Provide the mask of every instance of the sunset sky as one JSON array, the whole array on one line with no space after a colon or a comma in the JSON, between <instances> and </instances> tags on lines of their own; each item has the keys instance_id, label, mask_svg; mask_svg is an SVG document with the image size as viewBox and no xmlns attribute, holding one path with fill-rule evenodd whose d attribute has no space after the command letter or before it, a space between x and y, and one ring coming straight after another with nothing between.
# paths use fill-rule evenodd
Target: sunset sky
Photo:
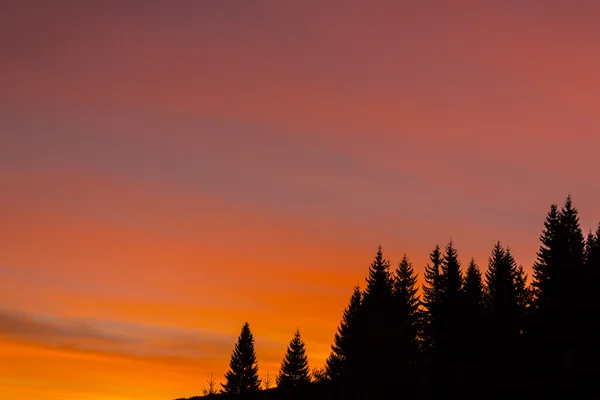
<instances>
[{"instance_id":1,"label":"sunset sky","mask_svg":"<svg viewBox=\"0 0 600 400\"><path fill-rule=\"evenodd\" d=\"M311 367L322 367L353 286L361 284L380 243L394 266L406 252L420 274L434 245L454 241L464 266L472 256L483 269L496 240L512 248L517 262L530 272L548 208L572 193L585 233L600 221L599 146L600 142L600 6L597 1L293 1L17 1L0 1L0 398L15 400L168 400L200 394L211 371L220 382L243 322L248 321L254 334L261 377L276 374L288 343L298 327L306 342Z\"/></svg>"}]
</instances>

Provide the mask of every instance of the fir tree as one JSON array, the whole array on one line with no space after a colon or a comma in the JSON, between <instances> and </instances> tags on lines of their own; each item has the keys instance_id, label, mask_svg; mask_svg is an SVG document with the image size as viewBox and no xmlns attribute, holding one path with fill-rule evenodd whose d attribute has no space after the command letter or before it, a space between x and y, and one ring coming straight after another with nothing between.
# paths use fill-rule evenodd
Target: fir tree
<instances>
[{"instance_id":1,"label":"fir tree","mask_svg":"<svg viewBox=\"0 0 600 400\"><path fill-rule=\"evenodd\" d=\"M461 266L458 257L458 253L451 240L446 247L441 267L440 282L440 299L445 307L454 308L458 308L460 303L460 295L462 287L462 277Z\"/></svg>"},{"instance_id":2,"label":"fir tree","mask_svg":"<svg viewBox=\"0 0 600 400\"><path fill-rule=\"evenodd\" d=\"M554 258L552 253L555 252L554 244L559 221L559 213L557 205L552 204L544 223L544 229L540 237L541 246L537 253L537 259L533 266L533 278L532 285L534 296L535 306L540 314L544 314L549 306L552 296L550 282L550 276L554 275L555 265Z\"/></svg>"},{"instance_id":3,"label":"fir tree","mask_svg":"<svg viewBox=\"0 0 600 400\"><path fill-rule=\"evenodd\" d=\"M580 375L585 372L583 360L587 351L583 346L580 335L585 329L586 320L589 310L579 304L579 287L577 279L581 279L584 270L585 252L585 244L579 221L577 209L573 205L569 195L560 211L556 205L552 205L545 222L545 228L541 237L542 242L534 268L533 286L534 290L534 306L530 337L538 363L535 369L536 378L561 383L562 393L555 390L554 394L566 395Z\"/></svg>"},{"instance_id":4,"label":"fir tree","mask_svg":"<svg viewBox=\"0 0 600 400\"><path fill-rule=\"evenodd\" d=\"M501 352L500 356L515 353L515 346L520 342L515 342L524 330L525 314L528 300L525 275L522 267L518 267L510 249L505 249L497 242L489 259L489 265L485 276L487 289L487 304L491 321L491 327L493 346Z\"/></svg>"},{"instance_id":5,"label":"fir tree","mask_svg":"<svg viewBox=\"0 0 600 400\"><path fill-rule=\"evenodd\" d=\"M300 331L297 330L287 349L287 352L282 362L280 371L276 379L278 387L289 389L304 385L310 382L310 370L308 364L308 359L306 354L305 345L300 335Z\"/></svg>"},{"instance_id":6,"label":"fir tree","mask_svg":"<svg viewBox=\"0 0 600 400\"><path fill-rule=\"evenodd\" d=\"M600 338L600 314L598 311L600 308L600 298L597 293L597 288L600 281L600 224L595 234L590 231L586 239L585 256L585 264L582 281L580 306L582 307L581 313L583 320L582 334L580 338L581 343L585 343L585 348L581 349L578 360L576 361L577 365L587 365L594 362L600 358L600 346L597 345L598 338ZM594 382L596 378L595 370L588 368L583 368L580 375L583 382Z\"/></svg>"},{"instance_id":7,"label":"fir tree","mask_svg":"<svg viewBox=\"0 0 600 400\"><path fill-rule=\"evenodd\" d=\"M205 382L207 382L207 386L202 389L203 397L210 399L214 398L217 394L217 384L213 376L213 373L210 374L210 379Z\"/></svg>"},{"instance_id":8,"label":"fir tree","mask_svg":"<svg viewBox=\"0 0 600 400\"><path fill-rule=\"evenodd\" d=\"M474 259L472 258L466 271L463 289L464 295L464 300L466 311L468 316L474 319L480 319L483 312L484 300L484 289L481 272Z\"/></svg>"},{"instance_id":9,"label":"fir tree","mask_svg":"<svg viewBox=\"0 0 600 400\"><path fill-rule=\"evenodd\" d=\"M392 283L389 270L390 262L383 258L382 246L379 246L376 256L370 267L367 279L366 278L367 284L364 295L364 299L367 303L372 302L384 302L389 300L392 295Z\"/></svg>"},{"instance_id":10,"label":"fir tree","mask_svg":"<svg viewBox=\"0 0 600 400\"><path fill-rule=\"evenodd\" d=\"M254 340L247 321L243 326L239 337L231 357L229 369L225 375L226 383L222 384L224 394L239 395L257 391L260 389L260 381L258 377L258 367L254 347Z\"/></svg>"},{"instance_id":11,"label":"fir tree","mask_svg":"<svg viewBox=\"0 0 600 400\"><path fill-rule=\"evenodd\" d=\"M355 369L357 345L358 327L359 314L362 300L362 294L359 286L355 286L347 308L344 311L341 323L334 337L334 343L331 347L332 351L326 362L325 368L327 377L332 380L338 380L344 377L351 378L353 369Z\"/></svg>"},{"instance_id":12,"label":"fir tree","mask_svg":"<svg viewBox=\"0 0 600 400\"><path fill-rule=\"evenodd\" d=\"M460 263L458 259L458 253L451 240L446 247L441 267L440 282L439 316L438 320L439 328L437 335L435 352L438 372L436 378L439 383L438 388L453 396L459 393L465 381L463 359L464 355L461 350L464 338L464 316L462 304L462 285L463 281Z\"/></svg>"},{"instance_id":13,"label":"fir tree","mask_svg":"<svg viewBox=\"0 0 600 400\"><path fill-rule=\"evenodd\" d=\"M395 320L393 298L393 285L389 270L390 262L383 257L382 249L379 245L375 259L370 265L366 288L364 292L359 321L360 333L358 352L359 360L356 364L361 387L357 389L357 393L365 394L366 392L375 397L388 395L394 378L394 354L390 350L395 340L394 329Z\"/></svg>"},{"instance_id":14,"label":"fir tree","mask_svg":"<svg viewBox=\"0 0 600 400\"><path fill-rule=\"evenodd\" d=\"M422 347L426 361L431 361L432 351L434 348L439 329L439 315L440 293L441 288L440 281L440 271L443 260L439 245L436 245L435 249L431 252L429 257L431 264L428 263L425 267L424 276L424 281L422 286L423 298L421 304L423 308L422 319L421 323Z\"/></svg>"},{"instance_id":15,"label":"fir tree","mask_svg":"<svg viewBox=\"0 0 600 400\"><path fill-rule=\"evenodd\" d=\"M403 393L408 396L414 396L417 385L421 377L419 346L419 325L420 321L419 300L417 293L417 276L406 254L405 254L398 265L393 277L393 290L395 325L396 339L389 351L395 356L394 368L395 380L403 389Z\"/></svg>"},{"instance_id":16,"label":"fir tree","mask_svg":"<svg viewBox=\"0 0 600 400\"><path fill-rule=\"evenodd\" d=\"M399 264L394 276L393 296L394 296L397 315L402 325L402 332L409 341L411 347L418 347L419 322L420 318L419 311L419 297L417 294L417 276L406 254L405 253Z\"/></svg>"},{"instance_id":17,"label":"fir tree","mask_svg":"<svg viewBox=\"0 0 600 400\"><path fill-rule=\"evenodd\" d=\"M462 345L465 362L465 374L468 381L468 385L464 394L471 398L475 395L486 377L482 368L486 358L483 347L487 331L484 306L484 289L481 272L474 259L472 258L466 271L463 288L464 320L464 340Z\"/></svg>"}]
</instances>

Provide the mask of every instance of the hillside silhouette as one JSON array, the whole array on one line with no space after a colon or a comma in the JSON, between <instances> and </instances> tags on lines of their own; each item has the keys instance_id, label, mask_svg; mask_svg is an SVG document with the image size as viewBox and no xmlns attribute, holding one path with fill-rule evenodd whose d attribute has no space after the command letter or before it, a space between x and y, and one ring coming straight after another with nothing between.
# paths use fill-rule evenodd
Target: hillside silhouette
<instances>
[{"instance_id":1,"label":"hillside silhouette","mask_svg":"<svg viewBox=\"0 0 600 400\"><path fill-rule=\"evenodd\" d=\"M453 242L433 248L421 279L422 287L418 290L416 273L406 253L395 267L386 259L380 245L368 270L364 288L357 286L349 291L350 296L331 346L331 353L323 367L310 369L300 329L293 334L278 375L260 380L250 324L244 324L234 348L222 388L218 388L212 376L202 395L187 399L344 399L547 398L595 398L597 394L597 361L600 354L600 302L596 287L600 281L600 224L595 232L582 233L577 210L568 196L562 207L552 204L543 224L537 258L529 278L513 256L510 248L499 241L491 246L485 270L472 259L464 265Z\"/></svg>"}]
</instances>

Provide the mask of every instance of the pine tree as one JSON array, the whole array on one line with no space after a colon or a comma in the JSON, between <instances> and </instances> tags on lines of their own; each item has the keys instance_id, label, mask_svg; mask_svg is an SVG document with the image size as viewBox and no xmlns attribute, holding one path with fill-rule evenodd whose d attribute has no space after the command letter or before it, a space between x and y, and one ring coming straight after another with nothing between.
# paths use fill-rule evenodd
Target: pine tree
<instances>
[{"instance_id":1,"label":"pine tree","mask_svg":"<svg viewBox=\"0 0 600 400\"><path fill-rule=\"evenodd\" d=\"M475 394L482 381L485 377L482 370L482 365L485 360L484 352L482 351L483 343L486 333L486 328L484 311L484 289L481 272L474 259L472 258L466 271L463 288L464 316L464 333L463 350L465 361L465 372L468 382L468 386L467 390L464 394L470 397Z\"/></svg>"},{"instance_id":2,"label":"pine tree","mask_svg":"<svg viewBox=\"0 0 600 400\"><path fill-rule=\"evenodd\" d=\"M393 290L395 325L396 339L389 351L395 356L394 369L395 381L402 389L404 394L410 397L416 395L416 389L421 377L419 346L419 326L420 322L419 299L417 287L417 275L405 253L393 276Z\"/></svg>"},{"instance_id":3,"label":"pine tree","mask_svg":"<svg viewBox=\"0 0 600 400\"><path fill-rule=\"evenodd\" d=\"M464 355L461 350L461 346L464 339L464 320L462 288L463 281L460 263L458 259L458 253L451 240L446 247L441 268L440 281L439 325L439 329L436 340L436 346L435 350L437 361L439 389L445 391L451 395L458 395L464 382L464 365L463 361Z\"/></svg>"},{"instance_id":4,"label":"pine tree","mask_svg":"<svg viewBox=\"0 0 600 400\"><path fill-rule=\"evenodd\" d=\"M544 229L540 237L541 244L537 254L537 259L533 266L533 277L532 286L534 294L535 307L539 312L539 314L544 314L550 305L550 300L552 297L550 282L550 276L555 275L554 270L556 269L553 254L554 250L554 244L559 221L559 213L557 205L552 204L549 212L544 223Z\"/></svg>"},{"instance_id":5,"label":"pine tree","mask_svg":"<svg viewBox=\"0 0 600 400\"><path fill-rule=\"evenodd\" d=\"M210 374L210 379L205 382L207 382L207 386L202 389L203 397L210 399L214 398L217 393L216 381L215 380L213 376L213 373Z\"/></svg>"},{"instance_id":6,"label":"pine tree","mask_svg":"<svg viewBox=\"0 0 600 400\"><path fill-rule=\"evenodd\" d=\"M562 383L562 395L566 395L581 374L584 363L580 362L586 351L579 336L585 329L587 309L579 304L579 288L578 281L584 273L585 247L583 235L580 227L577 209L573 205L569 195L560 211L556 205L552 205L545 222L545 228L541 237L542 242L534 268L534 277L532 285L534 289L534 305L530 339L536 354L538 363L535 369L537 379Z\"/></svg>"},{"instance_id":7,"label":"pine tree","mask_svg":"<svg viewBox=\"0 0 600 400\"><path fill-rule=\"evenodd\" d=\"M344 311L342 321L334 337L334 343L331 347L332 351L326 362L326 373L329 379L334 380L338 380L342 378L351 378L353 370L356 368L357 351L356 347L357 343L359 315L362 299L362 294L359 286L355 286L347 308Z\"/></svg>"},{"instance_id":8,"label":"pine tree","mask_svg":"<svg viewBox=\"0 0 600 400\"><path fill-rule=\"evenodd\" d=\"M417 276L406 254L405 253L395 272L393 283L393 293L397 315L402 325L402 331L409 341L411 347L418 348L419 320L420 320L419 309L419 297L417 294Z\"/></svg>"},{"instance_id":9,"label":"pine tree","mask_svg":"<svg viewBox=\"0 0 600 400\"><path fill-rule=\"evenodd\" d=\"M419 297L417 294L417 275L414 271L413 266L405 253L399 264L394 277L393 293L396 306L396 311L400 313L399 317L403 325L402 329L409 338L412 344L417 345L417 341L419 332Z\"/></svg>"},{"instance_id":10,"label":"pine tree","mask_svg":"<svg viewBox=\"0 0 600 400\"><path fill-rule=\"evenodd\" d=\"M358 393L366 394L366 392L375 397L388 395L394 380L394 354L390 350L395 340L393 327L395 322L393 298L393 285L389 270L390 262L384 259L381 246L379 246L375 259L370 266L367 280L367 285L364 292L359 321L359 328L360 337L358 341L358 360L357 365L360 387L356 389Z\"/></svg>"},{"instance_id":11,"label":"pine tree","mask_svg":"<svg viewBox=\"0 0 600 400\"><path fill-rule=\"evenodd\" d=\"M254 347L254 340L247 321L243 326L239 337L231 357L229 371L225 374L226 384L221 384L223 388L222 392L226 394L237 395L258 391L261 383L258 377L258 367Z\"/></svg>"},{"instance_id":12,"label":"pine tree","mask_svg":"<svg viewBox=\"0 0 600 400\"><path fill-rule=\"evenodd\" d=\"M383 258L382 246L379 246L376 256L370 267L368 276L366 280L367 284L364 295L365 302L385 302L392 298L392 283L389 270L390 265L389 261Z\"/></svg>"},{"instance_id":13,"label":"pine tree","mask_svg":"<svg viewBox=\"0 0 600 400\"><path fill-rule=\"evenodd\" d=\"M578 360L576 361L577 365L587 365L594 362L600 358L600 347L597 343L600 333L600 298L597 293L597 288L600 281L600 223L595 234L590 231L586 239L585 256L585 264L582 281L580 306L583 325L581 329L581 333L580 341L583 345ZM582 382L595 382L596 378L596 373L594 369L586 368L580 368L580 374Z\"/></svg>"},{"instance_id":14,"label":"pine tree","mask_svg":"<svg viewBox=\"0 0 600 400\"><path fill-rule=\"evenodd\" d=\"M479 268L476 263L474 258L472 258L466 271L463 289L464 295L464 299L467 315L473 319L478 319L482 317L484 302L484 288L482 280L482 276Z\"/></svg>"},{"instance_id":15,"label":"pine tree","mask_svg":"<svg viewBox=\"0 0 600 400\"><path fill-rule=\"evenodd\" d=\"M287 349L287 352L282 362L280 371L276 379L278 387L290 389L304 385L310 382L310 370L308 364L308 359L306 354L305 345L300 335L300 331L297 330Z\"/></svg>"},{"instance_id":16,"label":"pine tree","mask_svg":"<svg viewBox=\"0 0 600 400\"><path fill-rule=\"evenodd\" d=\"M458 259L458 253L451 240L446 247L442 265L441 264L440 285L441 289L440 294L441 301L445 307L458 308L460 305L460 295L463 281L460 263Z\"/></svg>"},{"instance_id":17,"label":"pine tree","mask_svg":"<svg viewBox=\"0 0 600 400\"><path fill-rule=\"evenodd\" d=\"M498 241L493 249L486 274L487 298L487 305L493 324L492 328L496 335L496 344L508 342L522 334L524 327L524 318L527 301L526 277L522 267L518 267L510 249L504 249Z\"/></svg>"},{"instance_id":18,"label":"pine tree","mask_svg":"<svg viewBox=\"0 0 600 400\"><path fill-rule=\"evenodd\" d=\"M422 286L423 298L421 304L423 308L421 326L422 344L422 348L426 361L431 362L432 352L435 347L436 338L438 337L439 325L439 316L440 294L441 287L440 280L440 271L443 260L441 251L439 245L436 245L435 249L431 252L429 257L431 264L428 263L425 267L424 276L424 281Z\"/></svg>"}]
</instances>

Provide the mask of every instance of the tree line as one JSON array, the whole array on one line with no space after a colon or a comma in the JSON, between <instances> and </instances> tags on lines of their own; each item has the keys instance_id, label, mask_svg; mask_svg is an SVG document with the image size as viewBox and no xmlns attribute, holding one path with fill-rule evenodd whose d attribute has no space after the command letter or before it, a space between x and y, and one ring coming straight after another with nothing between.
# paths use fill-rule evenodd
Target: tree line
<instances>
[{"instance_id":1,"label":"tree line","mask_svg":"<svg viewBox=\"0 0 600 400\"><path fill-rule=\"evenodd\" d=\"M483 398L593 397L598 389L595 384L600 350L600 296L596 292L600 277L600 227L584 236L576 209L569 195L561 208L551 204L540 238L540 245L530 278L516 261L510 248L499 241L492 246L485 271L471 258L464 268L452 240L443 248L437 246L431 251L422 279L422 291L418 291L418 276L406 254L395 267L384 256L380 245L369 268L364 289L355 286L334 337L331 352L323 368L310 370L300 331L296 331L287 349L274 385L269 375L262 383L259 377L253 337L248 323L244 324L232 355L222 388L218 391L212 376L203 398L226 397L268 399L308 398L371 399L403 398L412 399L438 399L455 397Z\"/></svg>"}]
</instances>

